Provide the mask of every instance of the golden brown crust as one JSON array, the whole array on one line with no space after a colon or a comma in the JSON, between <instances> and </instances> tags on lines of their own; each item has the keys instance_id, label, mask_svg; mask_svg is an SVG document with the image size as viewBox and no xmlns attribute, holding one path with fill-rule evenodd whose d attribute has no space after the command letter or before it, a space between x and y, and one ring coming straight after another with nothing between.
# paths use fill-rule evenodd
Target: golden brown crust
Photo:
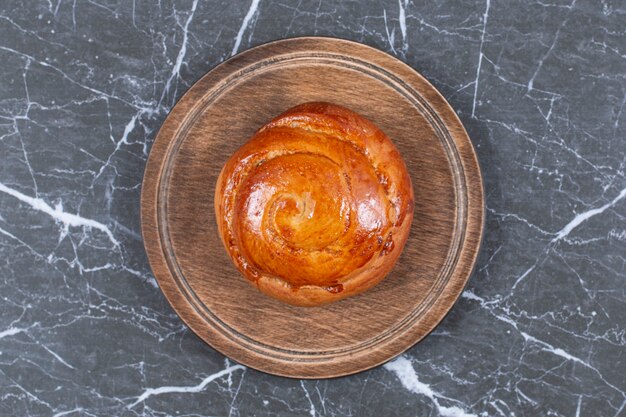
<instances>
[{"instance_id":1,"label":"golden brown crust","mask_svg":"<svg viewBox=\"0 0 626 417\"><path fill-rule=\"evenodd\" d=\"M413 190L405 164L391 140L371 122L346 108L328 103L305 103L289 109L265 125L227 161L218 179L215 197L215 209L219 233L229 255L239 270L265 294L294 305L313 306L335 301L357 294L374 286L389 273L400 254L409 234L413 213Z\"/></svg>"}]
</instances>

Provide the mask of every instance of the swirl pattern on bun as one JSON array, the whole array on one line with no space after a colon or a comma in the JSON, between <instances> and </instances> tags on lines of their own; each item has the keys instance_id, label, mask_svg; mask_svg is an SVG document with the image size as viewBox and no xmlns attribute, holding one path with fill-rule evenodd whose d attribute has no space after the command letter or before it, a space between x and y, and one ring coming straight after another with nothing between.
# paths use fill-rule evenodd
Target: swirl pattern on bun
<instances>
[{"instance_id":1,"label":"swirl pattern on bun","mask_svg":"<svg viewBox=\"0 0 626 417\"><path fill-rule=\"evenodd\" d=\"M391 140L374 124L351 110L334 104L317 102L301 104L288 110L258 130L249 141L236 151L226 163L218 179L215 196L215 210L219 233L229 256L242 274L265 294L294 305L313 306L335 301L360 293L376 285L389 273L399 256L409 235L414 205L411 181L404 162Z\"/></svg>"}]
</instances>

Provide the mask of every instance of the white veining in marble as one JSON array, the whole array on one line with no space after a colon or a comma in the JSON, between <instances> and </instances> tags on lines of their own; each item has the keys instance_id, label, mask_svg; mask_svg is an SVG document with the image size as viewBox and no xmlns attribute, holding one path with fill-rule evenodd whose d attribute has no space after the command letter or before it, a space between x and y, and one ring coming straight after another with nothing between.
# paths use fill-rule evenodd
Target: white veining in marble
<instances>
[{"instance_id":1,"label":"white veining in marble","mask_svg":"<svg viewBox=\"0 0 626 417\"><path fill-rule=\"evenodd\" d=\"M0 261L0 415L65 416L415 416L621 416L626 414L626 363L622 358L626 340L626 56L623 2L578 0L457 3L396 0L369 2L249 0L243 3L191 0L114 2L69 0L23 3L11 0L0 4ZM270 40L308 35L335 36L363 42L393 54L423 74L453 106L475 144L484 174L487 215L483 250L469 285L442 324L427 338L390 363L361 374L332 380L302 381L272 377L230 362L191 333L172 311L155 283L144 253L139 222L139 198L146 159L158 129L175 102L203 74L232 55Z\"/></svg>"}]
</instances>

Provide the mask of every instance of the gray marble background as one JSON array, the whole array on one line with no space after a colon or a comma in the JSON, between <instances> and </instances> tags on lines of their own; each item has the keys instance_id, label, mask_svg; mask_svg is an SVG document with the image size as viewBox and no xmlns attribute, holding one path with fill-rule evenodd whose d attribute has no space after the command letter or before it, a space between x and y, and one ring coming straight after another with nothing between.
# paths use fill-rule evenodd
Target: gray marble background
<instances>
[{"instance_id":1,"label":"gray marble background","mask_svg":"<svg viewBox=\"0 0 626 417\"><path fill-rule=\"evenodd\" d=\"M626 7L625 1L560 0L455 2L405 0L393 1L159 1L55 0L26 2L4 0L0 6L0 412L7 416L448 416L625 416L626 412ZM157 288L145 256L139 229L139 197L143 170L154 136L173 104L196 79L234 53L271 40L302 35L329 35L361 41L399 57L428 78L456 108L477 148L486 181L487 219L484 247L474 276L459 302L434 333L393 362L362 374L333 380L301 381L270 376L235 364L205 345L180 322Z\"/></svg>"}]
</instances>

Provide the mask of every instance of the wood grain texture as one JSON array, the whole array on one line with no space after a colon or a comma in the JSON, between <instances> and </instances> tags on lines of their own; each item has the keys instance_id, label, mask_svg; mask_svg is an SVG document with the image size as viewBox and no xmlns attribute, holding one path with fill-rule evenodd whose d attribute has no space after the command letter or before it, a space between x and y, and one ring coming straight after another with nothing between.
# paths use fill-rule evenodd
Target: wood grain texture
<instances>
[{"instance_id":1,"label":"wood grain texture","mask_svg":"<svg viewBox=\"0 0 626 417\"><path fill-rule=\"evenodd\" d=\"M163 293L186 324L207 343L238 362L272 374L303 378L337 377L365 370L393 358L426 336L450 310L469 278L479 250L484 220L483 185L474 149L460 121L444 99L422 76L400 61L378 50L354 42L328 38L298 38L274 42L246 51L211 70L186 93L166 119L151 150L142 187L142 230L149 261ZM264 123L292 106L309 101L326 101L345 106L375 122L393 141L405 159L413 183L415 198L413 225L404 251L390 275L378 286L358 296L324 306L309 308L289 306L259 293L242 278L229 259L219 239L212 206L216 180L225 161Z\"/></svg>"}]
</instances>

